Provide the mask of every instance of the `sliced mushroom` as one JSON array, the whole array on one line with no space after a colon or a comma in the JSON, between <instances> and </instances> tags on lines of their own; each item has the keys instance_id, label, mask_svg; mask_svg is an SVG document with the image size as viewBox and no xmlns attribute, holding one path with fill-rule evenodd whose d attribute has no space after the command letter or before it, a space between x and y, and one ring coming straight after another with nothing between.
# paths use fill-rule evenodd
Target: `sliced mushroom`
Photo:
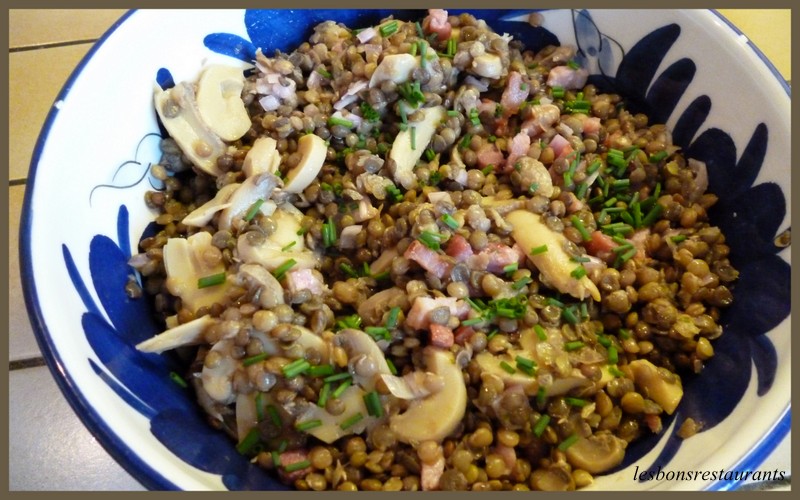
<instances>
[{"instance_id":1,"label":"sliced mushroom","mask_svg":"<svg viewBox=\"0 0 800 500\"><path fill-rule=\"evenodd\" d=\"M376 325L380 324L385 313L394 307L399 307L405 311L408 307L408 298L405 290L398 287L392 287L372 295L358 306L358 315L369 325Z\"/></svg>"},{"instance_id":2,"label":"sliced mushroom","mask_svg":"<svg viewBox=\"0 0 800 500\"><path fill-rule=\"evenodd\" d=\"M528 359L536 359L533 355L526 351L511 350L505 353L497 355L485 351L473 356L483 375L499 377L506 387L517 386L523 387L528 394L536 391L540 384L540 378L535 375L530 375L521 370L515 369L513 373L502 365L503 362L514 369L516 356L520 355ZM545 371L552 374L552 383L546 386L547 396L554 396L563 395L573 390L592 385L591 381L585 377L578 368L572 368L567 375L560 375L551 372L550 368L539 368L537 374Z\"/></svg>"},{"instance_id":3,"label":"sliced mushroom","mask_svg":"<svg viewBox=\"0 0 800 500\"><path fill-rule=\"evenodd\" d=\"M239 273L250 286L258 287L259 291L258 302L261 307L267 309L271 309L280 304L284 304L284 289L274 275L261 266L256 264L242 264L239 269Z\"/></svg>"},{"instance_id":4,"label":"sliced mushroom","mask_svg":"<svg viewBox=\"0 0 800 500\"><path fill-rule=\"evenodd\" d=\"M301 229L300 222L303 216L287 209L287 205L282 205L271 215L277 229L268 237L264 241L254 242L245 234L240 235L237 241L237 256L242 262L261 265L269 271L273 271L291 259L296 261L292 269L311 269L316 266L318 259L314 253L307 250L303 237L297 233Z\"/></svg>"},{"instance_id":5,"label":"sliced mushroom","mask_svg":"<svg viewBox=\"0 0 800 500\"><path fill-rule=\"evenodd\" d=\"M447 116L444 106L436 106L419 110L425 115L422 119L401 132L396 136L389 154L389 159L394 160L388 163L395 181L407 189L413 188L416 183L416 177L413 170L430 141L438 125ZM414 140L412 145L412 136Z\"/></svg>"},{"instance_id":6,"label":"sliced mushroom","mask_svg":"<svg viewBox=\"0 0 800 500\"><path fill-rule=\"evenodd\" d=\"M328 444L332 443L343 436L362 433L366 429L379 420L369 414L364 399L365 391L357 386L350 386L339 396L339 400L344 404L345 412L335 416L327 412L324 408L320 408L316 404L310 403L297 419L298 424L319 419L321 423L306 432ZM343 428L343 424L360 413L363 417L353 425Z\"/></svg>"},{"instance_id":7,"label":"sliced mushroom","mask_svg":"<svg viewBox=\"0 0 800 500\"><path fill-rule=\"evenodd\" d=\"M401 377L389 374L381 374L380 377L391 394L400 399L412 400L426 397L444 388L444 379L439 375L429 372L424 372L418 370L406 374Z\"/></svg>"},{"instance_id":8,"label":"sliced mushroom","mask_svg":"<svg viewBox=\"0 0 800 500\"><path fill-rule=\"evenodd\" d=\"M370 275L377 275L391 268L392 263L399 253L396 247L392 247L384 250L378 258L370 264Z\"/></svg>"},{"instance_id":9,"label":"sliced mushroom","mask_svg":"<svg viewBox=\"0 0 800 500\"><path fill-rule=\"evenodd\" d=\"M484 53L474 58L470 69L473 74L492 79L497 79L502 76L503 66L501 58L497 54Z\"/></svg>"},{"instance_id":10,"label":"sliced mushroom","mask_svg":"<svg viewBox=\"0 0 800 500\"><path fill-rule=\"evenodd\" d=\"M351 374L355 383L367 391L373 390L378 376L392 373L386 361L384 353L373 338L365 332L355 329L344 329L334 336L334 343L344 349L348 356Z\"/></svg>"},{"instance_id":11,"label":"sliced mushroom","mask_svg":"<svg viewBox=\"0 0 800 500\"><path fill-rule=\"evenodd\" d=\"M429 440L440 442L455 430L464 417L467 403L467 393L461 369L456 365L452 354L448 351L428 346L423 353L426 363L426 369L442 377L444 382L444 387L439 391L425 398L412 401L409 407L405 412L390 417L390 427L400 441L411 444L416 444Z\"/></svg>"},{"instance_id":12,"label":"sliced mushroom","mask_svg":"<svg viewBox=\"0 0 800 500\"><path fill-rule=\"evenodd\" d=\"M241 138L251 128L251 121L242 98L242 93L245 81L243 69L224 65L211 65L204 68L197 84L197 105L200 115L209 128L224 141L235 141Z\"/></svg>"},{"instance_id":13,"label":"sliced mushroom","mask_svg":"<svg viewBox=\"0 0 800 500\"><path fill-rule=\"evenodd\" d=\"M236 398L233 389L233 376L240 363L233 356L233 351L236 347L233 339L223 339L216 343L208 353L201 374L201 379L205 390L209 397L220 403L227 404L233 403Z\"/></svg>"},{"instance_id":14,"label":"sliced mushroom","mask_svg":"<svg viewBox=\"0 0 800 500\"><path fill-rule=\"evenodd\" d=\"M227 304L226 293L229 287L227 280L221 284L200 288L198 282L201 278L226 272L224 264L218 260L214 261L208 261L205 256L207 252L219 252L216 248L212 246L212 234L202 231L187 238L170 238L163 248L163 259L167 275L166 286L170 293L181 298L183 306L194 312L201 307L209 307L215 303Z\"/></svg>"},{"instance_id":15,"label":"sliced mushroom","mask_svg":"<svg viewBox=\"0 0 800 500\"><path fill-rule=\"evenodd\" d=\"M143 352L148 352L159 353L179 347L199 344L203 342L203 338L204 330L218 321L209 315L205 315L185 323L171 328L159 334L136 345L137 349Z\"/></svg>"},{"instance_id":16,"label":"sliced mushroom","mask_svg":"<svg viewBox=\"0 0 800 500\"><path fill-rule=\"evenodd\" d=\"M313 182L319 173L327 155L328 148L323 139L316 135L312 134L305 134L297 142L297 152L301 158L298 164L286 174L284 191L292 193L300 193Z\"/></svg>"},{"instance_id":17,"label":"sliced mushroom","mask_svg":"<svg viewBox=\"0 0 800 500\"><path fill-rule=\"evenodd\" d=\"M193 164L203 171L213 176L217 176L222 173L217 164L217 160L225 151L226 146L222 139L211 130L202 118L196 103L193 85L185 82L181 82L171 89L163 90L157 84L155 88L154 97L156 111L162 123L171 137L175 140L186 157L190 159Z\"/></svg>"},{"instance_id":18,"label":"sliced mushroom","mask_svg":"<svg viewBox=\"0 0 800 500\"><path fill-rule=\"evenodd\" d=\"M651 399L661 406L667 414L672 414L675 410L682 399L683 393L681 380L679 376L662 367L658 367L649 361L644 359L640 359L630 362L628 365L632 371L634 383L645 397Z\"/></svg>"},{"instance_id":19,"label":"sliced mushroom","mask_svg":"<svg viewBox=\"0 0 800 500\"><path fill-rule=\"evenodd\" d=\"M261 205L259 209L265 215L272 215L276 208L276 204L269 199L274 189L278 186L281 181L272 172L267 172L247 178L231 196L229 200L229 206L221 212L218 222L218 228L221 230L229 230L234 219L246 215L249 209L259 200L265 200Z\"/></svg>"},{"instance_id":20,"label":"sliced mushroom","mask_svg":"<svg viewBox=\"0 0 800 500\"><path fill-rule=\"evenodd\" d=\"M586 438L581 437L566 450L567 461L575 468L583 469L592 474L599 474L607 471L620 464L624 458L627 442L608 432L598 432Z\"/></svg>"},{"instance_id":21,"label":"sliced mushroom","mask_svg":"<svg viewBox=\"0 0 800 500\"><path fill-rule=\"evenodd\" d=\"M242 170L248 178L263 173L275 173L279 166L281 158L277 150L277 144L276 140L270 137L260 137L255 141L246 155L242 166Z\"/></svg>"},{"instance_id":22,"label":"sliced mushroom","mask_svg":"<svg viewBox=\"0 0 800 500\"><path fill-rule=\"evenodd\" d=\"M532 472L530 478L530 485L534 490L545 491L574 491L576 486L572 475L569 470L567 464L559 462L551 465L545 468L539 468Z\"/></svg>"},{"instance_id":23,"label":"sliced mushroom","mask_svg":"<svg viewBox=\"0 0 800 500\"><path fill-rule=\"evenodd\" d=\"M419 65L418 59L414 56L408 53L402 53L400 54L393 54L384 56L382 60L375 69L370 79L369 86L371 88L375 87L386 81L391 81L397 84L400 84L410 80L413 72Z\"/></svg>"},{"instance_id":24,"label":"sliced mushroom","mask_svg":"<svg viewBox=\"0 0 800 500\"><path fill-rule=\"evenodd\" d=\"M576 279L572 274L577 265L564 250L564 246L568 240L562 233L554 232L545 225L539 214L522 210L515 210L507 215L506 219L513 227L512 236L516 242L525 252L528 258L542 274L545 280L559 291L563 293L567 293L583 301L588 295L598 302L602 299L596 285L586 276ZM532 254L532 250L545 247L547 250Z\"/></svg>"},{"instance_id":25,"label":"sliced mushroom","mask_svg":"<svg viewBox=\"0 0 800 500\"><path fill-rule=\"evenodd\" d=\"M188 214L182 221L186 226L202 227L208 224L216 213L229 207L230 205L229 201L231 197L240 185L239 183L231 183L221 188L213 198Z\"/></svg>"}]
</instances>

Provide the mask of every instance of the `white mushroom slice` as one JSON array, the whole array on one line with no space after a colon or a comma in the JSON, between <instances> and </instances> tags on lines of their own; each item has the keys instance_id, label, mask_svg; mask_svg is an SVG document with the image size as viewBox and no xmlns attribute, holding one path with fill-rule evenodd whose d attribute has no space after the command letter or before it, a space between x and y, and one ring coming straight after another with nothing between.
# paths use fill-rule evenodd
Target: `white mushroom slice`
<instances>
[{"instance_id":1,"label":"white mushroom slice","mask_svg":"<svg viewBox=\"0 0 800 500\"><path fill-rule=\"evenodd\" d=\"M204 230L186 238L170 238L163 248L163 259L167 275L166 284L167 288L171 294L180 297L184 306L193 311L205 306L209 307L215 303L227 304L226 293L229 287L227 280L221 284L200 288L198 281L202 278L226 272L223 263L218 260L211 266L205 257L206 252L218 253L217 249L212 247L212 235Z\"/></svg>"},{"instance_id":2,"label":"white mushroom slice","mask_svg":"<svg viewBox=\"0 0 800 500\"><path fill-rule=\"evenodd\" d=\"M429 440L440 442L455 430L464 417L467 403L467 393L461 369L456 365L452 353L429 346L425 348L424 355L427 369L442 377L444 381L443 389L425 398L412 401L406 411L390 418L390 427L400 441L411 444L416 444Z\"/></svg>"},{"instance_id":3,"label":"white mushroom slice","mask_svg":"<svg viewBox=\"0 0 800 500\"><path fill-rule=\"evenodd\" d=\"M233 358L233 351L236 346L232 339L223 339L215 344L209 352L201 373L201 379L203 386L209 397L218 402L224 404L230 404L237 398L233 392L233 376L240 362ZM209 355L213 358L208 359Z\"/></svg>"},{"instance_id":4,"label":"white mushroom slice","mask_svg":"<svg viewBox=\"0 0 800 500\"><path fill-rule=\"evenodd\" d=\"M444 106L437 106L420 110L424 115L421 121L409 125L407 129L399 132L396 137L389 153L390 163L394 180L405 188L410 189L416 185L416 177L413 170L433 136L438 125L447 116ZM412 146L412 136L414 140Z\"/></svg>"},{"instance_id":5,"label":"white mushroom slice","mask_svg":"<svg viewBox=\"0 0 800 500\"><path fill-rule=\"evenodd\" d=\"M222 65L210 65L203 69L197 84L197 104L200 115L209 128L222 139L226 141L235 141L241 138L251 128L251 121L242 98L245 79L242 68Z\"/></svg>"},{"instance_id":6,"label":"white mushroom slice","mask_svg":"<svg viewBox=\"0 0 800 500\"><path fill-rule=\"evenodd\" d=\"M226 147L222 139L211 130L202 118L196 104L193 85L183 82L170 89L162 90L159 85L155 86L154 98L156 111L168 133L176 142L186 157L190 159L192 163L203 171L213 176L217 176L222 173L217 164L217 160L225 151Z\"/></svg>"},{"instance_id":7,"label":"white mushroom slice","mask_svg":"<svg viewBox=\"0 0 800 500\"><path fill-rule=\"evenodd\" d=\"M355 329L344 329L334 336L334 343L344 349L348 356L351 374L355 383L367 391L374 390L377 377L383 374L391 375L391 371L386 361L384 353L373 338L365 332Z\"/></svg>"},{"instance_id":8,"label":"white mushroom slice","mask_svg":"<svg viewBox=\"0 0 800 500\"><path fill-rule=\"evenodd\" d=\"M242 170L247 178L264 173L275 173L279 166L281 158L277 150L277 142L272 137L260 137L255 141L246 155L242 165Z\"/></svg>"},{"instance_id":9,"label":"white mushroom slice","mask_svg":"<svg viewBox=\"0 0 800 500\"><path fill-rule=\"evenodd\" d=\"M303 237L297 234L301 227L300 222L302 218L302 213L289 210L285 204L279 207L272 215L276 230L262 243L255 245L250 241L246 234L242 234L237 241L237 255L240 260L246 263L259 264L269 271L273 271L291 259L295 259L295 264L291 269L311 269L315 267L318 259L314 253L306 249Z\"/></svg>"},{"instance_id":10,"label":"white mushroom slice","mask_svg":"<svg viewBox=\"0 0 800 500\"><path fill-rule=\"evenodd\" d=\"M501 77L503 68L502 62L499 56L494 54L485 53L474 58L471 67L471 72L480 76L492 79L497 79Z\"/></svg>"},{"instance_id":11,"label":"white mushroom slice","mask_svg":"<svg viewBox=\"0 0 800 500\"><path fill-rule=\"evenodd\" d=\"M403 83L409 80L414 70L419 66L419 62L417 58L408 53L402 53L400 54L393 54L384 56L382 60L375 69L370 79L369 86L371 88L375 87L386 81L391 81L397 84Z\"/></svg>"},{"instance_id":12,"label":"white mushroom slice","mask_svg":"<svg viewBox=\"0 0 800 500\"><path fill-rule=\"evenodd\" d=\"M274 275L261 266L256 264L242 264L239 269L239 274L250 284L259 287L258 303L262 308L271 309L281 304L285 304L283 287Z\"/></svg>"},{"instance_id":13,"label":"white mushroom slice","mask_svg":"<svg viewBox=\"0 0 800 500\"><path fill-rule=\"evenodd\" d=\"M640 389L642 395L654 401L663 408L666 413L671 415L675 410L682 399L683 393L682 383L679 376L662 367L658 367L649 361L644 359L639 359L629 363L635 385Z\"/></svg>"},{"instance_id":14,"label":"white mushroom slice","mask_svg":"<svg viewBox=\"0 0 800 500\"><path fill-rule=\"evenodd\" d=\"M159 353L179 347L199 344L203 342L205 329L217 322L211 315L205 315L188 322L171 328L159 334L136 345L137 349L143 352L148 352Z\"/></svg>"},{"instance_id":15,"label":"white mushroom slice","mask_svg":"<svg viewBox=\"0 0 800 500\"><path fill-rule=\"evenodd\" d=\"M581 437L565 451L567 460L574 468L582 469L592 474L600 474L620 464L624 458L627 442L608 432L599 432L586 438Z\"/></svg>"},{"instance_id":16,"label":"white mushroom slice","mask_svg":"<svg viewBox=\"0 0 800 500\"><path fill-rule=\"evenodd\" d=\"M338 398L344 404L345 411L341 414L334 416L325 410L312 403L308 404L307 408L297 420L297 424L315 420L319 420L321 424L307 431L311 435L324 442L330 444L343 436L362 433L366 429L379 420L369 414L364 399L365 391L357 386L349 386ZM352 425L342 429L343 424L356 417L360 412L362 418Z\"/></svg>"},{"instance_id":17,"label":"white mushroom slice","mask_svg":"<svg viewBox=\"0 0 800 500\"><path fill-rule=\"evenodd\" d=\"M586 276L576 279L572 274L577 265L564 250L567 239L563 234L552 231L544 223L539 214L522 210L516 210L509 213L505 220L513 226L512 236L518 245L524 250L527 257L543 275L545 281L561 292L582 300L589 297L599 302L601 300L600 293L595 284ZM541 248L547 250L533 253L532 250Z\"/></svg>"},{"instance_id":18,"label":"white mushroom slice","mask_svg":"<svg viewBox=\"0 0 800 500\"><path fill-rule=\"evenodd\" d=\"M396 247L392 247L392 248L384 250L378 258L370 264L370 274L375 275L379 274L391 268L392 263L399 253Z\"/></svg>"},{"instance_id":19,"label":"white mushroom slice","mask_svg":"<svg viewBox=\"0 0 800 500\"><path fill-rule=\"evenodd\" d=\"M313 182L319 173L324 163L327 153L328 148L323 139L316 135L312 134L305 134L297 142L297 151L301 158L298 164L286 174L284 191L292 193L300 193Z\"/></svg>"},{"instance_id":20,"label":"white mushroom slice","mask_svg":"<svg viewBox=\"0 0 800 500\"><path fill-rule=\"evenodd\" d=\"M389 374L381 374L380 376L390 393L394 396L400 399L411 400L426 397L443 389L444 381L441 376L430 372L414 371L400 377Z\"/></svg>"},{"instance_id":21,"label":"white mushroom slice","mask_svg":"<svg viewBox=\"0 0 800 500\"><path fill-rule=\"evenodd\" d=\"M240 185L239 183L231 183L221 188L213 198L201 206L194 210L183 219L183 224L195 227L202 227L208 224L216 213L229 207L231 205L228 202L233 194Z\"/></svg>"},{"instance_id":22,"label":"white mushroom slice","mask_svg":"<svg viewBox=\"0 0 800 500\"><path fill-rule=\"evenodd\" d=\"M331 350L328 343L326 343L324 339L307 328L299 325L293 325L292 328L297 330L300 332L300 336L294 341L294 345L298 346L305 352L312 349L321 355L322 363L329 361L331 357Z\"/></svg>"},{"instance_id":23,"label":"white mushroom slice","mask_svg":"<svg viewBox=\"0 0 800 500\"><path fill-rule=\"evenodd\" d=\"M218 221L218 228L221 230L229 230L234 218L245 216L250 208L259 200L265 200L261 205L259 209L266 215L272 215L276 207L275 203L268 199L280 181L274 174L268 172L247 178L229 199L229 206L222 211Z\"/></svg>"}]
</instances>

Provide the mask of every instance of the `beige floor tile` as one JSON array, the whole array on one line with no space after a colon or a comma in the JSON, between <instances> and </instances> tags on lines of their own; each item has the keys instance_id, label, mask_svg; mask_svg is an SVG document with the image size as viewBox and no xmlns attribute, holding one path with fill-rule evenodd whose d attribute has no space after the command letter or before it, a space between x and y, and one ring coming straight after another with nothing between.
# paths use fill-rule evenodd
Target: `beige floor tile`
<instances>
[{"instance_id":1,"label":"beige floor tile","mask_svg":"<svg viewBox=\"0 0 800 500\"><path fill-rule=\"evenodd\" d=\"M86 44L29 51L9 53L9 117L10 121L9 148L9 179L26 178L33 149L44 121L63 84L92 45Z\"/></svg>"},{"instance_id":2,"label":"beige floor tile","mask_svg":"<svg viewBox=\"0 0 800 500\"><path fill-rule=\"evenodd\" d=\"M100 37L127 11L123 9L75 9L67 10L45 9L11 9L9 13L9 48L28 47L43 44L59 43L80 40L92 40Z\"/></svg>"},{"instance_id":3,"label":"beige floor tile","mask_svg":"<svg viewBox=\"0 0 800 500\"><path fill-rule=\"evenodd\" d=\"M39 357L41 353L35 339L26 310L21 287L18 246L21 209L25 190L25 186L11 186L9 190L9 316L9 361L14 361Z\"/></svg>"}]
</instances>

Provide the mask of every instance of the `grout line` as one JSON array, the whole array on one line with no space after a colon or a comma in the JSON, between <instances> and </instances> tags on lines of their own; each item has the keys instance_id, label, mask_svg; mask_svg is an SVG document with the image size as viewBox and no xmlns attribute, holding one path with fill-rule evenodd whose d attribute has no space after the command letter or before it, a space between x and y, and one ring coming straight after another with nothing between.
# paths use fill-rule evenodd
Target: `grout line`
<instances>
[{"instance_id":1,"label":"grout line","mask_svg":"<svg viewBox=\"0 0 800 500\"><path fill-rule=\"evenodd\" d=\"M9 48L9 53L23 52L51 48L63 47L68 46L84 44L94 44L98 39L85 39L83 40L79 40L45 43L41 44Z\"/></svg>"},{"instance_id":2,"label":"grout line","mask_svg":"<svg viewBox=\"0 0 800 500\"><path fill-rule=\"evenodd\" d=\"M28 358L19 360L9 361L9 371L44 366L46 365L44 358L40 357L35 358Z\"/></svg>"},{"instance_id":3,"label":"grout line","mask_svg":"<svg viewBox=\"0 0 800 500\"><path fill-rule=\"evenodd\" d=\"M24 178L20 178L18 179L10 179L9 182L9 187L13 186L17 186L26 185L28 179Z\"/></svg>"}]
</instances>

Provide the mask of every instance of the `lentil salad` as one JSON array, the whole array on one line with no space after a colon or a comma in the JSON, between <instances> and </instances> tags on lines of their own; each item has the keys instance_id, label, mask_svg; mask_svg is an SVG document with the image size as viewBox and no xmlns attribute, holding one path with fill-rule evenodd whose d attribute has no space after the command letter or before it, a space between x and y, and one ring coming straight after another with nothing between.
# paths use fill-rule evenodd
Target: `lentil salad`
<instances>
[{"instance_id":1,"label":"lentil salad","mask_svg":"<svg viewBox=\"0 0 800 500\"><path fill-rule=\"evenodd\" d=\"M169 135L162 142L163 157L152 173L166 188L146 193L146 204L158 212L159 234L143 240L131 263L143 277L142 288L131 280L129 294L151 297L167 331L137 346L148 352L175 350L187 359L187 371L176 380L190 383L211 424L232 435L239 451L299 490L545 490L582 488L623 461L626 446L646 433L661 433L661 415L673 413L682 396L681 374L699 374L713 352L711 341L722 334L718 311L730 303L737 274L730 264L724 237L706 216L717 197L707 192L705 165L681 154L664 125L627 111L623 96L599 93L573 58L573 47L548 47L535 54L467 13L456 17L434 8L418 23L388 18L375 27L354 30L328 21L317 26L308 41L289 54L258 55L251 76L224 66L205 67L198 80L155 91L155 108ZM701 424L688 420L681 434L688 438Z\"/></svg>"}]
</instances>

